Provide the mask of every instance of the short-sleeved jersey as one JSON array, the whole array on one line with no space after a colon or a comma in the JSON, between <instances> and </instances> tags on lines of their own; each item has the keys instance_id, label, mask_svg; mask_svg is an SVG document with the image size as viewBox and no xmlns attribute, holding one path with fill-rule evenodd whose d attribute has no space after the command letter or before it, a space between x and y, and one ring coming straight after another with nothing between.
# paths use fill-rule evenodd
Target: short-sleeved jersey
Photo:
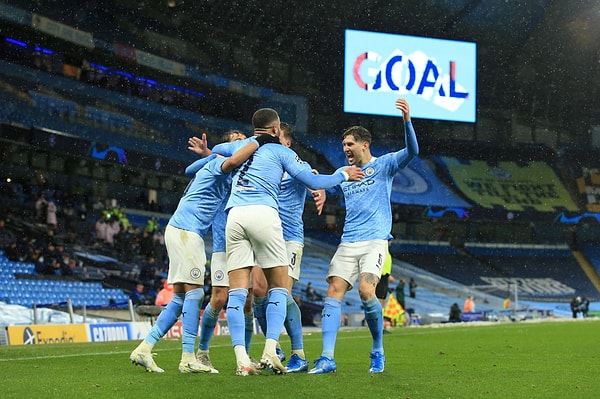
<instances>
[{"instance_id":1,"label":"short-sleeved jersey","mask_svg":"<svg viewBox=\"0 0 600 399\"><path fill-rule=\"evenodd\" d=\"M243 147L247 144L252 141L256 141L255 137L249 137L243 140L238 140L231 142L226 142L215 145L212 149L212 154L219 154L223 156L228 157L232 156L235 152Z\"/></svg>"},{"instance_id":2,"label":"short-sleeved jersey","mask_svg":"<svg viewBox=\"0 0 600 399\"><path fill-rule=\"evenodd\" d=\"M298 157L294 151L282 145L268 144L261 147L243 164L237 169L232 177L232 185L230 197L226 209L236 206L253 205L266 205L278 210L279 199L278 201L280 183L285 171L293 178L298 179L307 186L313 188L326 188L335 186L344 180L344 175L340 172L333 175L313 175L310 171L310 167Z\"/></svg>"},{"instance_id":3,"label":"short-sleeved jersey","mask_svg":"<svg viewBox=\"0 0 600 399\"><path fill-rule=\"evenodd\" d=\"M227 158L218 157L211 160L203 167L196 172L195 176L189 183L180 200L177 208L167 223L180 229L194 232L204 238L213 221L215 215L221 203L229 191L231 183L230 174L223 174L221 167Z\"/></svg>"},{"instance_id":4,"label":"short-sleeved jersey","mask_svg":"<svg viewBox=\"0 0 600 399\"><path fill-rule=\"evenodd\" d=\"M230 187L229 183L226 196L223 200L218 209L213 220L212 226L213 248L213 252L225 252L226 248L225 230L227 219L227 215L225 212L225 206L229 197Z\"/></svg>"},{"instance_id":5,"label":"short-sleeved jersey","mask_svg":"<svg viewBox=\"0 0 600 399\"><path fill-rule=\"evenodd\" d=\"M284 172L282 179L278 198L279 206L279 214L281 219L284 237L285 241L293 241L304 242L304 231L302 217L306 196L306 187L301 181L294 179L289 173ZM212 151L226 156L231 156L235 151L243 146L250 138L246 140L229 143L218 144ZM302 162L307 170L312 170L311 166L307 163L303 161Z\"/></svg>"},{"instance_id":6,"label":"short-sleeved jersey","mask_svg":"<svg viewBox=\"0 0 600 399\"><path fill-rule=\"evenodd\" d=\"M305 185L293 178L286 172L283 176L280 186L279 203L279 213L282 224L284 239L286 241L296 241L304 244L304 226L302 217L307 193L307 189ZM312 170L309 165L305 163L308 169Z\"/></svg>"}]
</instances>

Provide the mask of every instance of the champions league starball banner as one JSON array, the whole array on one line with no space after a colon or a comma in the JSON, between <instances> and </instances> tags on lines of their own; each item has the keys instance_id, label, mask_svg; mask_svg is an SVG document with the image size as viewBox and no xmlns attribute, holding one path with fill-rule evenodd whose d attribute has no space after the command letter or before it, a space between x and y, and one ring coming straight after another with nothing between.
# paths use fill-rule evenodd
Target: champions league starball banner
<instances>
[{"instance_id":1,"label":"champions league starball banner","mask_svg":"<svg viewBox=\"0 0 600 399\"><path fill-rule=\"evenodd\" d=\"M437 178L434 172L423 159L417 157L410 162L408 166L397 172L393 179L391 198L392 203L416 205L425 205L437 207L450 207L471 208L470 204L457 196L444 184Z\"/></svg>"},{"instance_id":2,"label":"champions league starball banner","mask_svg":"<svg viewBox=\"0 0 600 399\"><path fill-rule=\"evenodd\" d=\"M450 207L471 208L470 203L456 195L450 188L437 177L435 172L426 160L417 156L404 168L397 172L393 179L390 199L392 203L412 205L419 205L435 207ZM313 140L311 144L315 150L320 151L335 169L347 165L345 154L340 150L341 146L338 137L320 137L318 141ZM393 149L376 145L372 145L371 149L373 156L379 156L394 151Z\"/></svg>"},{"instance_id":3,"label":"champions league starball banner","mask_svg":"<svg viewBox=\"0 0 600 399\"><path fill-rule=\"evenodd\" d=\"M401 116L394 103L396 98L403 97L410 103L411 116L418 118L464 122L476 122L476 43L352 30L346 30L345 36L344 87L344 112L353 113L392 116Z\"/></svg>"}]
</instances>

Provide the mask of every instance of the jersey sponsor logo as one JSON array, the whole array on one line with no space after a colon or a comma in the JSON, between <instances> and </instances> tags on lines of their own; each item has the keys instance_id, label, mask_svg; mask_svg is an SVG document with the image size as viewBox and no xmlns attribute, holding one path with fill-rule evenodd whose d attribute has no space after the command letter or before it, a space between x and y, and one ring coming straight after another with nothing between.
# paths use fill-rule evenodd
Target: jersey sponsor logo
<instances>
[{"instance_id":1,"label":"jersey sponsor logo","mask_svg":"<svg viewBox=\"0 0 600 399\"><path fill-rule=\"evenodd\" d=\"M374 184L376 180L370 179L366 180L363 180L359 182L354 182L350 184L344 185L342 189L344 193L349 195L360 192L364 192L368 190L370 186Z\"/></svg>"}]
</instances>

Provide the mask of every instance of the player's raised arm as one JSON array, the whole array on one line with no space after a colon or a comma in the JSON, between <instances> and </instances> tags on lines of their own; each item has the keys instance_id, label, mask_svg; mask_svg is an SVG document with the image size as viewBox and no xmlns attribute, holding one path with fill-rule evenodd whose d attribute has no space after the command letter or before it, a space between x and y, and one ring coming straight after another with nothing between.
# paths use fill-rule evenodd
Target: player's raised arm
<instances>
[{"instance_id":1,"label":"player's raised arm","mask_svg":"<svg viewBox=\"0 0 600 399\"><path fill-rule=\"evenodd\" d=\"M188 150L192 151L202 157L205 157L212 154L212 151L208 148L208 144L207 140L206 133L203 133L200 138L194 136L188 139Z\"/></svg>"},{"instance_id":2,"label":"player's raised arm","mask_svg":"<svg viewBox=\"0 0 600 399\"><path fill-rule=\"evenodd\" d=\"M419 148L418 143L412 122L411 122L409 105L407 101L402 98L398 98L395 102L396 108L402 112L404 121L405 141L406 145L405 152L403 159L401 163L401 167L405 166L414 158L419 154Z\"/></svg>"},{"instance_id":3,"label":"player's raised arm","mask_svg":"<svg viewBox=\"0 0 600 399\"><path fill-rule=\"evenodd\" d=\"M222 164L221 169L224 173L229 173L234 169L238 167L250 157L259 147L258 143L254 140L250 140L249 142L237 151L232 155Z\"/></svg>"},{"instance_id":4,"label":"player's raised arm","mask_svg":"<svg viewBox=\"0 0 600 399\"><path fill-rule=\"evenodd\" d=\"M395 100L395 102L396 108L402 112L403 116L404 122L409 122L411 121L410 117L409 106L408 102L404 99L403 98L399 98Z\"/></svg>"},{"instance_id":5,"label":"player's raised arm","mask_svg":"<svg viewBox=\"0 0 600 399\"><path fill-rule=\"evenodd\" d=\"M251 157L254 152L261 146L269 144L281 145L278 137L267 134L263 134L250 138L248 143L235 152L222 164L221 168L224 173L229 173Z\"/></svg>"},{"instance_id":6,"label":"player's raised arm","mask_svg":"<svg viewBox=\"0 0 600 399\"><path fill-rule=\"evenodd\" d=\"M202 168L210 161L216 157L216 154L212 154L207 157L196 160L185 169L185 175L188 177L193 177L196 173L196 172Z\"/></svg>"}]
</instances>

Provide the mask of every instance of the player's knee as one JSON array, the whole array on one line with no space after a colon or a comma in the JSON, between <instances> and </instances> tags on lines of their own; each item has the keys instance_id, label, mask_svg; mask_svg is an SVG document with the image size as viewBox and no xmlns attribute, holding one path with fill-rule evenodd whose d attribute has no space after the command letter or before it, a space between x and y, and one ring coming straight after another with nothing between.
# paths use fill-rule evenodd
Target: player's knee
<instances>
[{"instance_id":1,"label":"player's knee","mask_svg":"<svg viewBox=\"0 0 600 399\"><path fill-rule=\"evenodd\" d=\"M350 286L344 279L338 277L334 277L329 280L329 285L327 291L327 297L330 297L339 299L343 299Z\"/></svg>"},{"instance_id":2,"label":"player's knee","mask_svg":"<svg viewBox=\"0 0 600 399\"><path fill-rule=\"evenodd\" d=\"M359 295L362 300L367 300L375 296L375 286L367 282L361 281L358 287L358 291Z\"/></svg>"},{"instance_id":3,"label":"player's knee","mask_svg":"<svg viewBox=\"0 0 600 399\"><path fill-rule=\"evenodd\" d=\"M227 300L228 294L228 290L226 289L218 289L220 290L215 290L215 291L211 296L211 307L216 310L217 309L222 309L224 306Z\"/></svg>"},{"instance_id":4,"label":"player's knee","mask_svg":"<svg viewBox=\"0 0 600 399\"><path fill-rule=\"evenodd\" d=\"M260 285L262 286L256 286L252 288L252 295L255 297L265 297L269 294L267 292L267 288L266 284L265 286Z\"/></svg>"}]
</instances>

